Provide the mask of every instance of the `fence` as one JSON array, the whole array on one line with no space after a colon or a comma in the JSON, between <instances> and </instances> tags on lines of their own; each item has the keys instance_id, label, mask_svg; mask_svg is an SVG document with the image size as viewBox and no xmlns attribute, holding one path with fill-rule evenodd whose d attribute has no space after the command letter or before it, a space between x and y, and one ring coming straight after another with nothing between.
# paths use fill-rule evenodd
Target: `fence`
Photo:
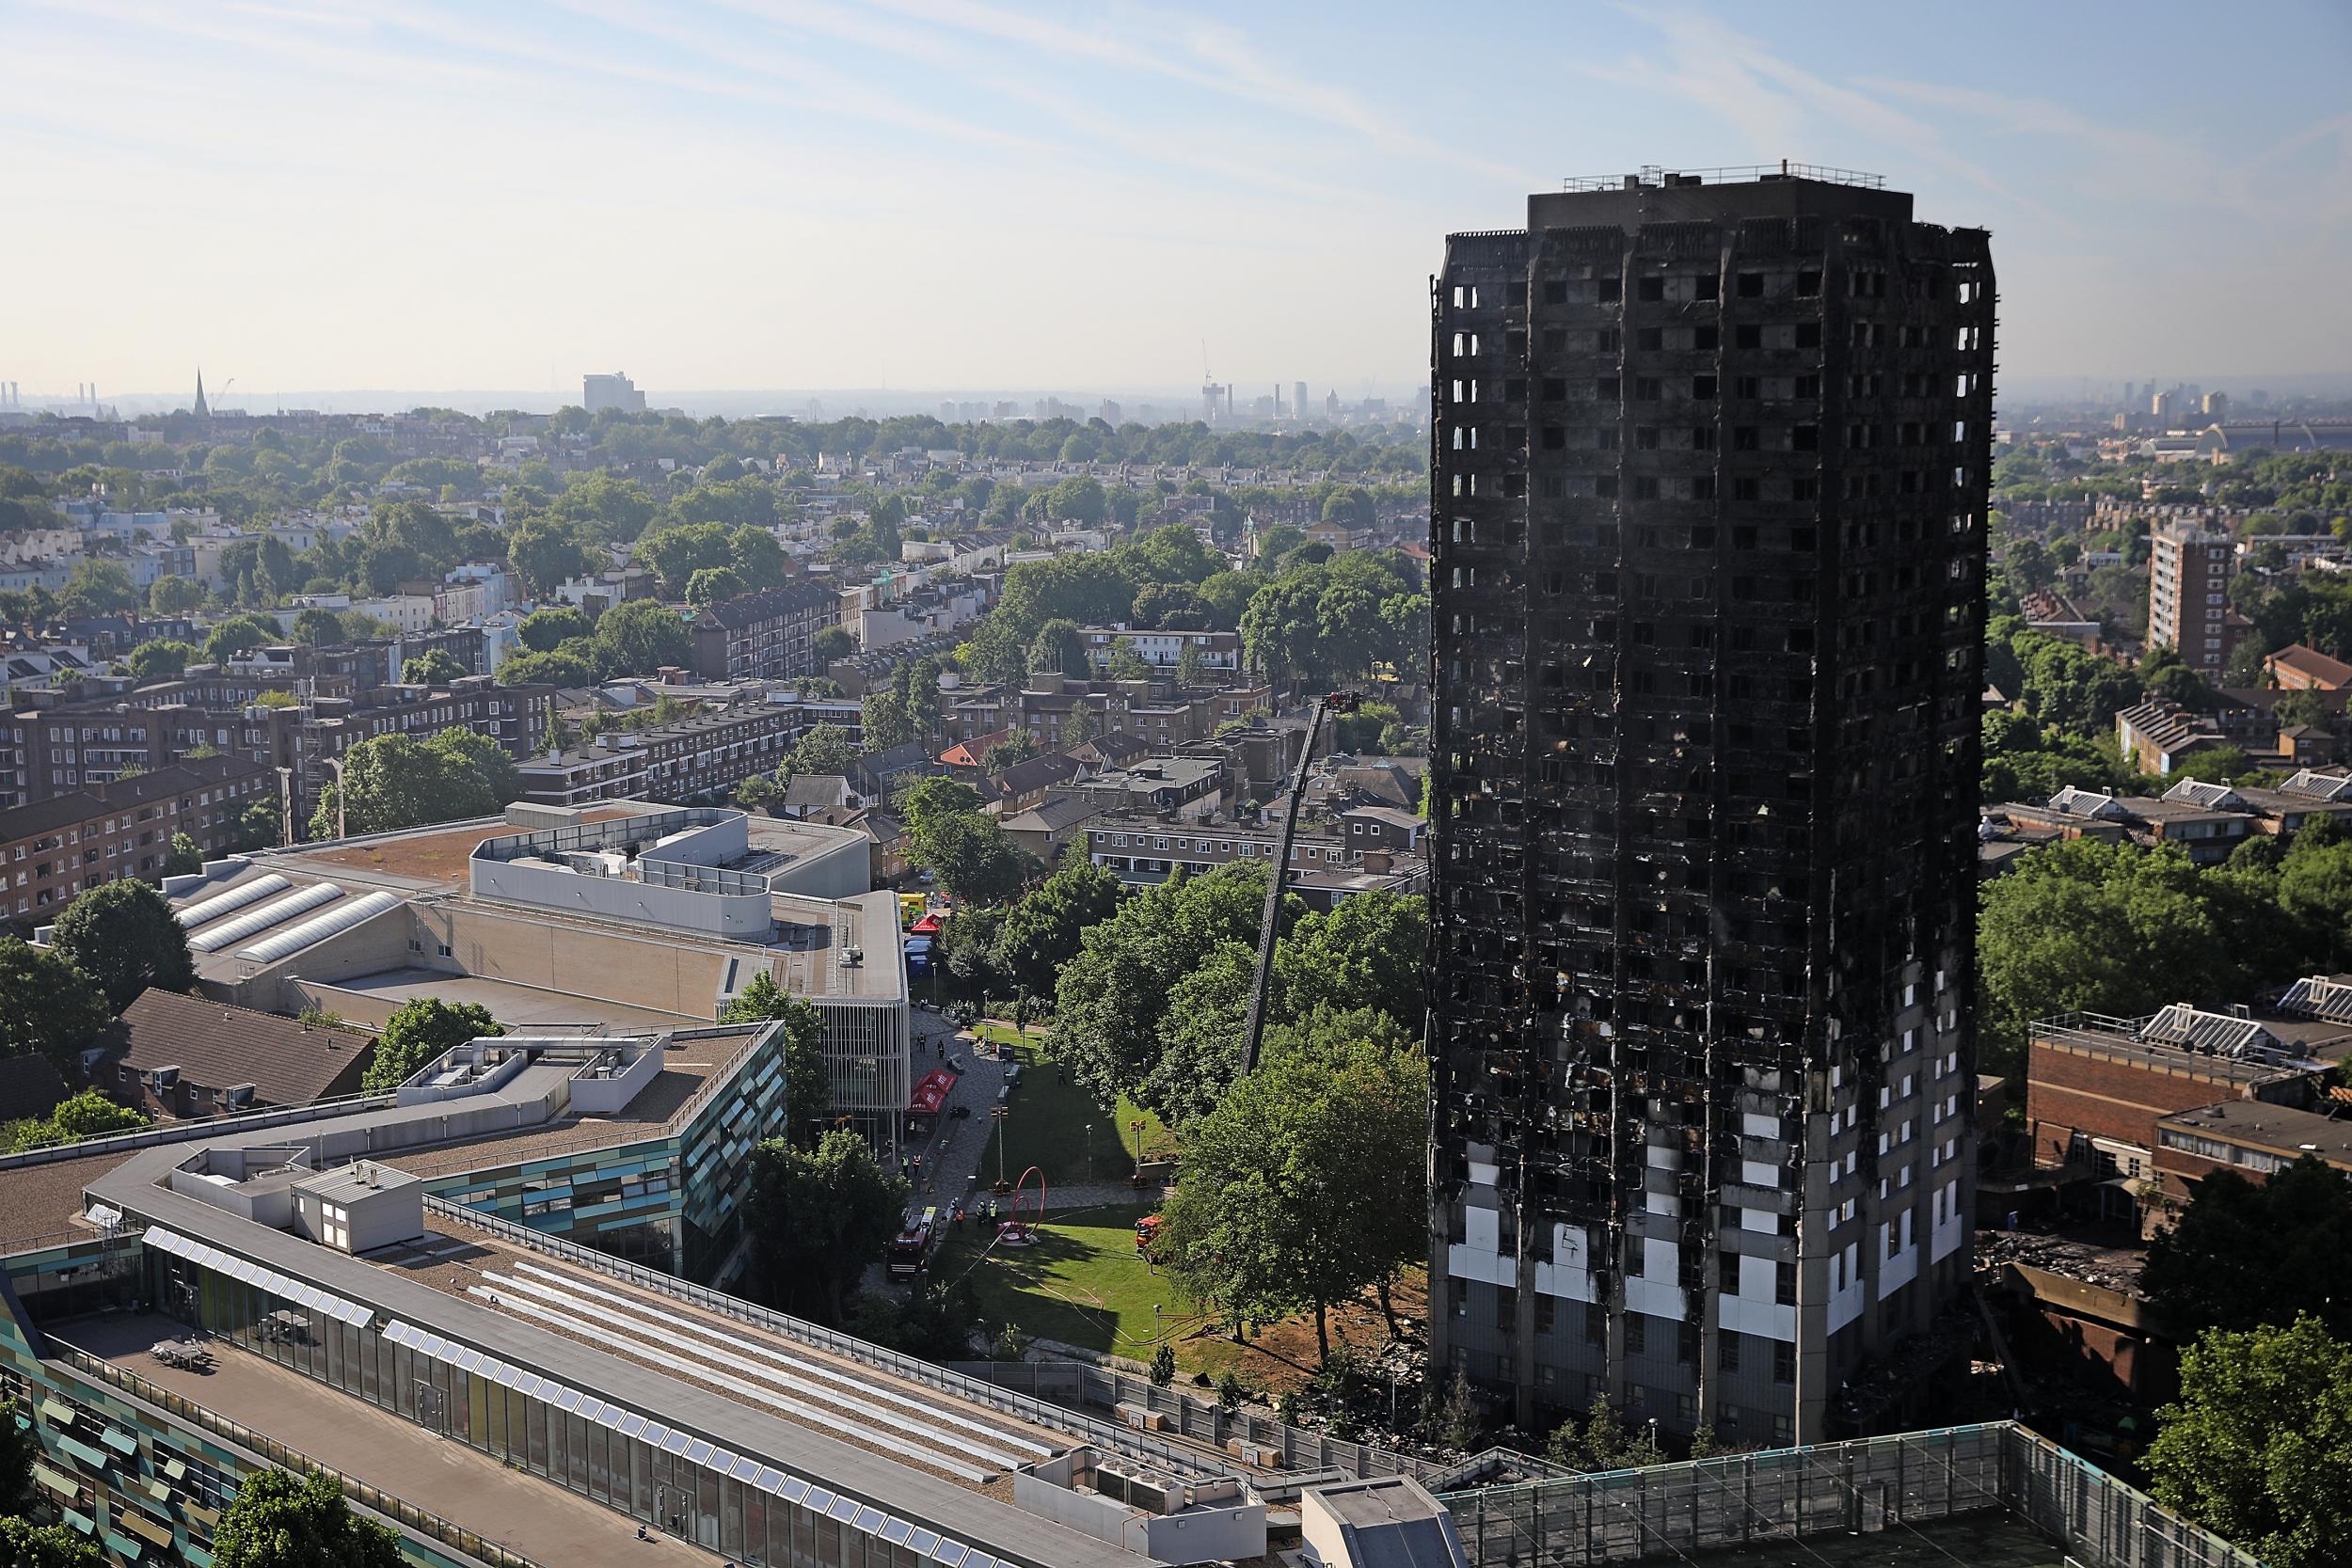
<instances>
[{"instance_id":1,"label":"fence","mask_svg":"<svg viewBox=\"0 0 2352 1568\"><path fill-rule=\"evenodd\" d=\"M350 1502L413 1535L433 1541L489 1568L539 1568L532 1560L371 1485L125 1370L71 1345L52 1339L51 1355L184 1424L213 1434L262 1463L299 1474L322 1474L334 1478Z\"/></svg>"},{"instance_id":2,"label":"fence","mask_svg":"<svg viewBox=\"0 0 2352 1568\"><path fill-rule=\"evenodd\" d=\"M1340 1470L1358 1477L1401 1474L1424 1481L1439 1478L1453 1466L1378 1447L1343 1440L1247 1412L1228 1411L1216 1403L1108 1367L1075 1361L1035 1362L988 1362L955 1363L956 1370L999 1386L1027 1389L1069 1404L1105 1409L1133 1404L1166 1416L1168 1428L1194 1441L1220 1449L1236 1439L1257 1448L1279 1449L1287 1470Z\"/></svg>"},{"instance_id":3,"label":"fence","mask_svg":"<svg viewBox=\"0 0 2352 1568\"><path fill-rule=\"evenodd\" d=\"M1427 1461L1306 1431L1261 1417L1224 1412L1216 1405L1134 1376L1081 1363L980 1362L946 1366L919 1359L769 1309L717 1291L428 1196L424 1201L435 1212L482 1229L505 1242L758 1327L887 1374L1061 1433L1099 1449L1196 1473L1202 1467L1203 1454L1115 1420L1096 1419L1086 1409L1114 1410L1120 1404L1139 1405L1168 1415L1171 1428L1185 1438L1221 1450L1232 1437L1281 1451L1283 1466L1295 1470L1342 1470L1358 1477L1402 1473L1422 1478L1442 1468Z\"/></svg>"},{"instance_id":4,"label":"fence","mask_svg":"<svg viewBox=\"0 0 2352 1568\"><path fill-rule=\"evenodd\" d=\"M1897 1530L1972 1513L2007 1513L2050 1536L2080 1568L2261 1568L2256 1560L2164 1511L2144 1496L2026 1429L2006 1422L1736 1455L1443 1496L1472 1568L1554 1568L1560 1565L1619 1562L1829 1534Z\"/></svg>"}]
</instances>

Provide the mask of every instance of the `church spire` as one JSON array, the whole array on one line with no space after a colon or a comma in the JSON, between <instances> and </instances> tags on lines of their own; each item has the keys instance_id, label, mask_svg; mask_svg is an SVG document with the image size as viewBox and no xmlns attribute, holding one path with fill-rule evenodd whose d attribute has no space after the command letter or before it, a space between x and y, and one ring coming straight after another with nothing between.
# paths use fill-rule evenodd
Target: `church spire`
<instances>
[{"instance_id":1,"label":"church spire","mask_svg":"<svg viewBox=\"0 0 2352 1568\"><path fill-rule=\"evenodd\" d=\"M197 374L196 389L193 409L194 415L200 418L210 415L204 392L200 368Z\"/></svg>"}]
</instances>

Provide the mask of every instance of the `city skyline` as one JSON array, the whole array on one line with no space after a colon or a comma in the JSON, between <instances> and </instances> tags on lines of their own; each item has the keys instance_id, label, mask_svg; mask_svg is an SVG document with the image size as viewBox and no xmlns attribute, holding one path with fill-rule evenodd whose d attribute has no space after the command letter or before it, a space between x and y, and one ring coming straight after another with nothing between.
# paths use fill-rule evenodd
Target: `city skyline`
<instances>
[{"instance_id":1,"label":"city skyline","mask_svg":"<svg viewBox=\"0 0 2352 1568\"><path fill-rule=\"evenodd\" d=\"M1181 388L1200 372L1246 388L1411 386L1438 232L1512 218L1520 197L1568 176L1790 159L1867 167L1917 192L1925 219L1965 211L2003 245L2005 376L2283 378L2338 369L2352 340L2352 304L2312 290L2352 227L2352 114L2328 113L2352 36L2340 13L2298 6L2300 48L2167 25L2163 7L2122 36L2098 19L2000 7L1959 31L1832 5L1769 24L1702 9L1500 9L1445 21L1438 54L1474 92L1432 96L1420 80L1432 40L1413 11L1188 14L1181 23L1136 9L1037 16L961 0L900 0L855 9L798 0L748 0L654 13L601 0L515 7L485 19L442 6L377 13L278 6L159 8L109 0L0 7L2 122L22 149L0 191L43 220L15 246L9 376L30 399L190 387L199 362L230 395L325 386L576 389L581 372L624 365L645 388Z\"/></svg>"}]
</instances>

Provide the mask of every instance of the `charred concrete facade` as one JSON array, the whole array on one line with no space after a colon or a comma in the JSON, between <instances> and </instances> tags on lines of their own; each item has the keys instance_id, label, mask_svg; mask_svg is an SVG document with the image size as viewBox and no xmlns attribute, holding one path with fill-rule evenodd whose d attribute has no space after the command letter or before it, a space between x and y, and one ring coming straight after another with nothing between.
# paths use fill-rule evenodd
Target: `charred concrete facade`
<instances>
[{"instance_id":1,"label":"charred concrete facade","mask_svg":"<svg viewBox=\"0 0 2352 1568\"><path fill-rule=\"evenodd\" d=\"M1896 1417L1867 1391L1933 1354L1967 1277L1973 1156L1975 828L1994 293L1987 234L1914 222L1911 198L1862 176L1766 172L1733 181L1655 175L1530 197L1527 230L1452 235L1433 296L1434 938L1431 947L1433 1344L1534 1430L1604 1395L1631 1419L1746 1441L1810 1441Z\"/></svg>"}]
</instances>

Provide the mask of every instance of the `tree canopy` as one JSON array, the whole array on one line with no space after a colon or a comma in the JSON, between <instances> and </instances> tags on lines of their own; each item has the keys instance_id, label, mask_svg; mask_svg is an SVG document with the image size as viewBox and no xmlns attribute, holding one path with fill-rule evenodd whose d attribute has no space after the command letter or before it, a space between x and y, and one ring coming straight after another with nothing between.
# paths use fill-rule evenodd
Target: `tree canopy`
<instances>
[{"instance_id":1,"label":"tree canopy","mask_svg":"<svg viewBox=\"0 0 2352 1568\"><path fill-rule=\"evenodd\" d=\"M2204 1177L2172 1227L2158 1233L2150 1243L2140 1288L2171 1330L2185 1338L2206 1329L2239 1331L2261 1325L2282 1326L2308 1313L2331 1334L2352 1339L2352 1178L2308 1154L2265 1181L2250 1180L2233 1171L2220 1170Z\"/></svg>"},{"instance_id":2,"label":"tree canopy","mask_svg":"<svg viewBox=\"0 0 2352 1568\"><path fill-rule=\"evenodd\" d=\"M451 728L421 741L399 733L374 736L349 749L340 781L325 789L310 828L312 839L337 837L337 804L342 805L343 832L354 836L494 815L519 794L518 776L511 757L494 741L470 730Z\"/></svg>"},{"instance_id":3,"label":"tree canopy","mask_svg":"<svg viewBox=\"0 0 2352 1568\"><path fill-rule=\"evenodd\" d=\"M323 1472L301 1478L284 1470L262 1469L246 1474L215 1527L212 1560L220 1568L400 1568L403 1559L397 1532L384 1525L360 1518L351 1511L335 1478Z\"/></svg>"},{"instance_id":4,"label":"tree canopy","mask_svg":"<svg viewBox=\"0 0 2352 1568\"><path fill-rule=\"evenodd\" d=\"M1184 1124L1184 1180L1167 1207L1152 1255L1185 1293L1236 1324L1270 1323L1304 1307L1314 1312L1320 1354L1329 1358L1328 1308L1388 1282L1425 1250L1424 1146L1428 1081L1426 1061L1392 1031L1335 1028L1279 1043L1253 1073L1230 1087L1214 1110Z\"/></svg>"},{"instance_id":5,"label":"tree canopy","mask_svg":"<svg viewBox=\"0 0 2352 1568\"><path fill-rule=\"evenodd\" d=\"M777 1140L755 1147L744 1214L754 1262L768 1300L787 1310L829 1323L841 1323L856 1282L880 1258L898 1228L913 1190L906 1180L883 1170L860 1134L847 1127L830 1131L809 1150Z\"/></svg>"},{"instance_id":6,"label":"tree canopy","mask_svg":"<svg viewBox=\"0 0 2352 1568\"><path fill-rule=\"evenodd\" d=\"M2191 1521L2214 1530L2274 1568L2321 1568L2344 1561L2344 1544L2352 1539L2352 1491L2343 1483L2352 1469L2352 1345L2331 1335L2317 1318L2305 1315L2287 1324L2269 1323L2241 1332L2210 1331L2182 1354L2179 1400L2159 1412L2159 1432L2144 1458L2155 1497Z\"/></svg>"},{"instance_id":7,"label":"tree canopy","mask_svg":"<svg viewBox=\"0 0 2352 1568\"><path fill-rule=\"evenodd\" d=\"M56 918L52 940L54 951L100 988L111 1011L118 1014L149 987L184 992L194 982L194 967L183 928L156 887L135 879L123 878L81 894Z\"/></svg>"},{"instance_id":8,"label":"tree canopy","mask_svg":"<svg viewBox=\"0 0 2352 1568\"><path fill-rule=\"evenodd\" d=\"M373 1094L389 1093L434 1059L478 1037L501 1036L504 1031L486 1008L478 1004L454 1004L434 997L419 997L404 1003L387 1022L362 1082L363 1091Z\"/></svg>"},{"instance_id":9,"label":"tree canopy","mask_svg":"<svg viewBox=\"0 0 2352 1568\"><path fill-rule=\"evenodd\" d=\"M1239 862L1197 878L1179 875L1122 899L1110 916L1083 930L1076 954L1059 967L1052 1048L1057 1057L1103 1104L1123 1091L1171 1122L1211 1106L1239 1069L1239 1042L1252 980L1265 890L1265 866ZM1389 1013L1417 1029L1421 1016L1418 974L1425 930L1419 901L1383 893L1351 895L1332 914L1309 914L1295 895L1286 900L1266 1014L1269 1024L1301 1021L1319 1007L1334 1011L1368 1008Z\"/></svg>"},{"instance_id":10,"label":"tree canopy","mask_svg":"<svg viewBox=\"0 0 2352 1568\"><path fill-rule=\"evenodd\" d=\"M779 1022L784 1025L782 1043L788 1119L796 1133L791 1142L805 1148L814 1141L812 1129L821 1126L833 1110L830 1078L823 1049L824 1018L813 1003L776 985L771 974L762 971L722 1010L721 1022Z\"/></svg>"}]
</instances>

